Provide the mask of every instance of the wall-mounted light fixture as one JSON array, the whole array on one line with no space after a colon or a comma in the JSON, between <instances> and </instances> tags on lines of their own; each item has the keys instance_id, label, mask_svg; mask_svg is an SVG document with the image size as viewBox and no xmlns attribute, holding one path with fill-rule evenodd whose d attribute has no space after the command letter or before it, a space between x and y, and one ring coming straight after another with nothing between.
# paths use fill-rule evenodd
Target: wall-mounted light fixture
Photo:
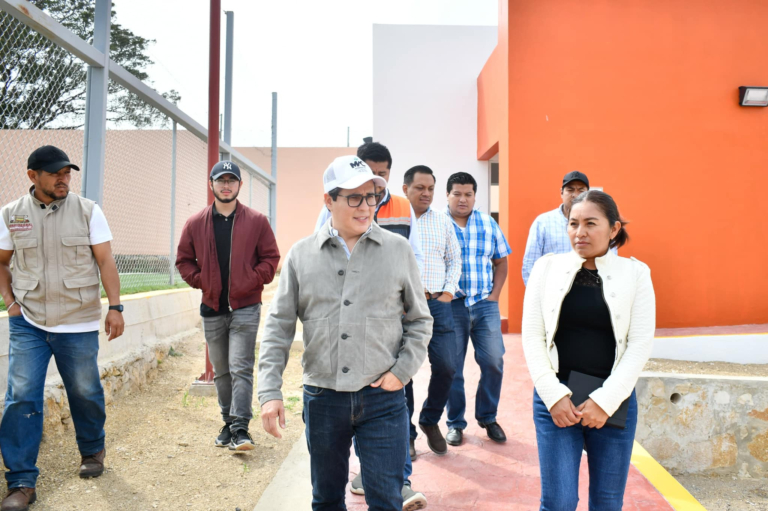
<instances>
[{"instance_id":1,"label":"wall-mounted light fixture","mask_svg":"<svg viewBox=\"0 0 768 511\"><path fill-rule=\"evenodd\" d=\"M768 107L768 87L739 86L739 106L749 106Z\"/></svg>"}]
</instances>

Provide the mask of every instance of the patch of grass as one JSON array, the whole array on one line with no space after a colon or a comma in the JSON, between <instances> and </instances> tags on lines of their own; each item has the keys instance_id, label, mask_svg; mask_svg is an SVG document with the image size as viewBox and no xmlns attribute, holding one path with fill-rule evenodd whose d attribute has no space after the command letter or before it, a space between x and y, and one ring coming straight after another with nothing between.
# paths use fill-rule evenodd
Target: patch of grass
<instances>
[{"instance_id":1,"label":"patch of grass","mask_svg":"<svg viewBox=\"0 0 768 511\"><path fill-rule=\"evenodd\" d=\"M189 396L188 391L185 391L183 396L182 399L182 405L184 408L188 407L189 403Z\"/></svg>"},{"instance_id":2,"label":"patch of grass","mask_svg":"<svg viewBox=\"0 0 768 511\"><path fill-rule=\"evenodd\" d=\"M171 345L169 352L168 351L168 356L175 357L180 357L184 355L183 353L176 351Z\"/></svg>"},{"instance_id":3,"label":"patch of grass","mask_svg":"<svg viewBox=\"0 0 768 511\"><path fill-rule=\"evenodd\" d=\"M300 399L299 397L295 396L291 396L286 399L285 406L285 408L291 411L294 411L294 407L299 403Z\"/></svg>"},{"instance_id":4,"label":"patch of grass","mask_svg":"<svg viewBox=\"0 0 768 511\"><path fill-rule=\"evenodd\" d=\"M175 275L174 284L170 284L170 275L167 273L120 273L121 289L121 295L127 295L160 290L189 288L189 286L181 279L179 275ZM107 297L102 287L102 298Z\"/></svg>"}]
</instances>

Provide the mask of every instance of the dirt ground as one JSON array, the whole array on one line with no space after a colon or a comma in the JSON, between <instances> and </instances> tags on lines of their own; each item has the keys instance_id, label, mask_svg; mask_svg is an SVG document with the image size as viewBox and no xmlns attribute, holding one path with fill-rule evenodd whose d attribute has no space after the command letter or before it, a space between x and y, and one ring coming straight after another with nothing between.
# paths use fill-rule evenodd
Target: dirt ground
<instances>
[{"instance_id":1,"label":"dirt ground","mask_svg":"<svg viewBox=\"0 0 768 511\"><path fill-rule=\"evenodd\" d=\"M81 480L77 474L79 459L73 431L46 437L42 443L39 462L38 501L32 508L36 511L91 510L105 511L116 510L140 511L162 509L206 511L210 510L251 511L303 430L302 419L300 351L292 351L285 377L284 387L287 409L287 426L281 441L270 437L262 430L258 403L254 392L254 417L250 430L258 448L249 453L239 454L213 445L222 424L216 398L190 397L186 392L190 383L200 374L204 364L204 339L200 333L187 339L178 350L180 356L169 356L160 364L157 376L147 385L107 407L106 435L107 440L106 473L98 479Z\"/></svg>"},{"instance_id":2,"label":"dirt ground","mask_svg":"<svg viewBox=\"0 0 768 511\"><path fill-rule=\"evenodd\" d=\"M709 511L768 511L768 479L742 479L735 477L678 476L677 480Z\"/></svg>"}]
</instances>

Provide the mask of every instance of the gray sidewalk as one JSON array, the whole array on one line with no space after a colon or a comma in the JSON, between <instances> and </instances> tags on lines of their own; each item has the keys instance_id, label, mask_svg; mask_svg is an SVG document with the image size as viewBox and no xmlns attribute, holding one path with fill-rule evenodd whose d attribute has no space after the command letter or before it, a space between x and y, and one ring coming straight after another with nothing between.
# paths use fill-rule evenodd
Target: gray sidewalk
<instances>
[{"instance_id":1,"label":"gray sidewalk","mask_svg":"<svg viewBox=\"0 0 768 511\"><path fill-rule=\"evenodd\" d=\"M312 490L310 475L310 460L304 433L302 432L290 452L273 479L262 495L254 510L255 511L294 510L311 510Z\"/></svg>"}]
</instances>

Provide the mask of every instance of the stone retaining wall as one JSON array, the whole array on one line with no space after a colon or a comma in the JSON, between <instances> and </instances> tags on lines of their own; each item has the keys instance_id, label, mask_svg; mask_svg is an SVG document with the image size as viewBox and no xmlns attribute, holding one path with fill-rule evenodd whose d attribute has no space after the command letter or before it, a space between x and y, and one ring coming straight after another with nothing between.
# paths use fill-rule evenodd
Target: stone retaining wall
<instances>
[{"instance_id":1,"label":"stone retaining wall","mask_svg":"<svg viewBox=\"0 0 768 511\"><path fill-rule=\"evenodd\" d=\"M110 342L106 338L103 321L108 304L104 299L102 321L100 328L98 361L107 404L126 392L139 388L155 376L159 359L163 360L172 346L199 331L200 321L199 310L200 290L182 289L123 296L125 331L121 337ZM68 401L53 358L50 363L46 381L44 413L45 432L67 427L71 424ZM7 385L9 335L7 312L0 314L0 415Z\"/></svg>"},{"instance_id":2,"label":"stone retaining wall","mask_svg":"<svg viewBox=\"0 0 768 511\"><path fill-rule=\"evenodd\" d=\"M114 360L104 365L100 365L100 374L107 406L124 394L139 389L156 377L158 364L167 357L171 347L175 347L187 337L197 333L200 329L193 329L165 339L147 342L142 349L128 354L120 359ZM59 376L47 379L44 398L44 433L69 429L72 423L67 396Z\"/></svg>"},{"instance_id":3,"label":"stone retaining wall","mask_svg":"<svg viewBox=\"0 0 768 511\"><path fill-rule=\"evenodd\" d=\"M643 373L636 386L639 412L636 440L660 463L674 475L682 474L735 475L742 477L768 477L768 378L697 375L680 375L657 373Z\"/></svg>"}]
</instances>

